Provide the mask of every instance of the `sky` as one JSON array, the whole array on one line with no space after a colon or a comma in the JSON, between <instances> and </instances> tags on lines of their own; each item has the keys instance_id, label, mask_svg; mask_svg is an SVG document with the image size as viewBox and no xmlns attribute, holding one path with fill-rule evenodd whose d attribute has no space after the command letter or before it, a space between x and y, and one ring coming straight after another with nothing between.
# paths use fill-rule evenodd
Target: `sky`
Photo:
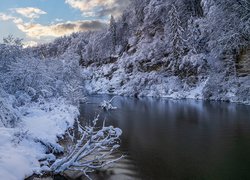
<instances>
[{"instance_id":1,"label":"sky","mask_svg":"<svg viewBox=\"0 0 250 180\"><path fill-rule=\"evenodd\" d=\"M3 38L9 35L23 39L25 46L48 42L58 37L70 34L74 32L93 30L98 30L106 27L109 21L111 14L116 17L120 15L123 10L127 7L129 0L1 0L0 5L0 41L1 43Z\"/></svg>"}]
</instances>

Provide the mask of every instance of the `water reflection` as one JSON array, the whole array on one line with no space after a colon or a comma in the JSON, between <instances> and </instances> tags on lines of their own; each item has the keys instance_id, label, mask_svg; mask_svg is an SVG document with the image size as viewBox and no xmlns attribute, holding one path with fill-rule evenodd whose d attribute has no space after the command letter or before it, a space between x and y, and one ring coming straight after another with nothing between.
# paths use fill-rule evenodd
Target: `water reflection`
<instances>
[{"instance_id":1,"label":"water reflection","mask_svg":"<svg viewBox=\"0 0 250 180\"><path fill-rule=\"evenodd\" d=\"M107 119L107 123L120 127L123 131L121 151L129 155L113 169L116 172L105 179L250 179L250 106L241 105L218 102L211 102L188 100L172 100L145 98L141 99L118 97L114 99L113 104L118 107L118 111L104 112L97 106L103 101L111 98L110 96L94 96L89 98L89 105L81 105L82 121L91 120L95 115L100 114L102 119Z\"/></svg>"}]
</instances>

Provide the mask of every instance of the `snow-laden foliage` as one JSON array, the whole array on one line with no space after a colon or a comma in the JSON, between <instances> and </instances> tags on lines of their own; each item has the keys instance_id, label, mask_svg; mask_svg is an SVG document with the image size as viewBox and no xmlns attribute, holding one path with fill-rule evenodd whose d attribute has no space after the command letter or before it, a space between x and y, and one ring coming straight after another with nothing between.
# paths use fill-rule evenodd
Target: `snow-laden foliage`
<instances>
[{"instance_id":1,"label":"snow-laden foliage","mask_svg":"<svg viewBox=\"0 0 250 180\"><path fill-rule=\"evenodd\" d=\"M93 125L89 126L81 127L77 122L78 128L78 134L80 134L79 140L77 140L77 144L72 148L72 145L65 157L56 160L51 166L45 170L50 171L57 173L63 172L67 170L74 171L78 171L82 172L89 178L90 178L87 173L90 173L97 169L103 168L115 162L122 158L122 156L117 159L109 159L109 155L110 155L116 150L120 147L119 142L119 138L123 132L119 128L115 128L112 126L106 127L105 124L100 128L97 127L98 118L93 120ZM73 141L76 139L74 138L71 140Z\"/></svg>"},{"instance_id":2,"label":"snow-laden foliage","mask_svg":"<svg viewBox=\"0 0 250 180\"><path fill-rule=\"evenodd\" d=\"M115 20L113 16L111 16L110 22L110 26L109 31L111 38L111 54L114 54L116 49L116 43L117 39L116 35L117 37L116 33L117 29Z\"/></svg>"},{"instance_id":3,"label":"snow-laden foliage","mask_svg":"<svg viewBox=\"0 0 250 180\"><path fill-rule=\"evenodd\" d=\"M249 1L245 0L236 1L232 0L225 0L221 1L214 1L210 6L205 3L204 6L209 6L209 10L207 11L207 15L205 18L206 22L211 22L205 25L206 29L209 33L210 40L209 44L211 49L218 49L223 52L238 51L246 46L249 46L250 20L250 8L249 10L250 5Z\"/></svg>"},{"instance_id":4,"label":"snow-laden foliage","mask_svg":"<svg viewBox=\"0 0 250 180\"><path fill-rule=\"evenodd\" d=\"M65 133L68 129L73 127L75 120L79 117L78 102L84 99L83 80L79 63L80 55L71 51L64 54L60 57L51 55L48 49L41 52L40 49L23 49L19 40L14 40L10 35L0 47L1 58L0 61L0 134L1 138L0 143L0 176L4 179L24 179L34 173L42 175L43 173L48 171L48 164L51 164L57 160L56 153L64 153L68 158L66 150L57 142L64 137ZM99 152L100 148L108 150L107 154L112 153L114 149L119 147L115 141L120 135L121 130L111 127L103 127L96 132L91 125L81 131L82 135L82 143L87 142L85 149L82 149L80 155L87 158L95 153ZM101 162L107 157L103 155L95 159L85 167L81 167L88 172L99 167L94 168L88 167L96 163ZM62 168L52 168L49 172L56 173L60 173L68 169L70 166ZM101 139L101 132L105 138ZM80 142L75 145L79 146ZM89 131L92 127L93 131ZM15 173L11 172L15 169Z\"/></svg>"},{"instance_id":5,"label":"snow-laden foliage","mask_svg":"<svg viewBox=\"0 0 250 180\"><path fill-rule=\"evenodd\" d=\"M16 102L15 103L15 98L12 96L11 96L5 92L1 89L0 90L0 127L9 127L7 128L15 127L17 125L19 117L19 113L18 112L14 107Z\"/></svg>"},{"instance_id":6,"label":"snow-laden foliage","mask_svg":"<svg viewBox=\"0 0 250 180\"><path fill-rule=\"evenodd\" d=\"M184 32L185 32L181 22L179 11L178 11L176 6L175 3L173 3L168 13L168 18L165 29L166 29L166 33L165 38L166 36L167 45L169 49L169 54L167 58L169 63L167 66L167 69L169 69L176 75L178 75L180 72L178 66L179 68L181 58L183 57L185 53L186 43L184 37Z\"/></svg>"},{"instance_id":7,"label":"snow-laden foliage","mask_svg":"<svg viewBox=\"0 0 250 180\"><path fill-rule=\"evenodd\" d=\"M21 97L20 94L27 96L28 97L23 99L27 100L29 99L34 101L40 98L60 97L64 97L72 102L80 98L81 94L83 90L81 86L82 82L81 81L80 68L78 63L73 60L63 59L60 60L56 59L38 59L31 56L24 56L13 61L9 66L9 70L3 76L4 78L2 83L4 88L7 92L16 96L19 98ZM24 103L21 99L20 100L20 103Z\"/></svg>"},{"instance_id":8,"label":"snow-laden foliage","mask_svg":"<svg viewBox=\"0 0 250 180\"><path fill-rule=\"evenodd\" d=\"M249 81L250 69L249 65L250 43L250 32L249 1L245 0L240 0L236 2L233 0L225 0L221 1L209 0L134 0L124 13L118 18L111 17L110 23L110 27L98 32L77 33L68 37L64 37L65 42L63 47L57 43L63 39L61 38L52 43L43 46L49 48L49 52L53 49L57 49L54 54L61 58L61 49L64 49L64 53L70 53L78 60L82 66L82 72L84 79L84 88L90 93L108 93L126 95L145 96L159 96L179 98L193 98L221 100L246 103L250 102L249 96L246 95L249 90ZM41 49L40 47L34 49Z\"/></svg>"},{"instance_id":9,"label":"snow-laden foliage","mask_svg":"<svg viewBox=\"0 0 250 180\"><path fill-rule=\"evenodd\" d=\"M114 106L113 107L112 102L115 97L113 97L113 98L107 101L105 100L102 102L101 102L100 106L102 109L106 111L113 110L117 109L118 108Z\"/></svg>"}]
</instances>

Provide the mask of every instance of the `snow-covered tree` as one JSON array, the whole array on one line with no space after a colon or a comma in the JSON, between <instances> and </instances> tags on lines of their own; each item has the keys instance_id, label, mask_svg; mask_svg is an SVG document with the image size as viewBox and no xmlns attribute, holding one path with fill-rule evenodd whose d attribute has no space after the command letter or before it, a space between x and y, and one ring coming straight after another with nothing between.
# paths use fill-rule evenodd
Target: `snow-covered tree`
<instances>
[{"instance_id":1,"label":"snow-covered tree","mask_svg":"<svg viewBox=\"0 0 250 180\"><path fill-rule=\"evenodd\" d=\"M243 46L248 46L249 42L249 37L250 15L249 4L247 1L243 0L236 1L232 0L224 0L219 2L215 1L203 1L204 7L206 4L210 4L209 9L207 12L206 21L207 25L206 29L210 32L210 40L209 44L211 49L220 49L221 52L234 53L233 51L239 51Z\"/></svg>"},{"instance_id":2,"label":"snow-covered tree","mask_svg":"<svg viewBox=\"0 0 250 180\"><path fill-rule=\"evenodd\" d=\"M110 25L109 30L111 38L111 53L114 54L116 50L117 40L117 27L116 22L112 14L110 20Z\"/></svg>"},{"instance_id":3,"label":"snow-covered tree","mask_svg":"<svg viewBox=\"0 0 250 180\"><path fill-rule=\"evenodd\" d=\"M144 21L145 15L145 11L144 13L145 8L148 4L151 1L149 0L136 0L132 1L131 7L134 8L135 12L135 16L136 20L135 22L139 24L142 24Z\"/></svg>"},{"instance_id":4,"label":"snow-covered tree","mask_svg":"<svg viewBox=\"0 0 250 180\"><path fill-rule=\"evenodd\" d=\"M19 122L19 116L20 114L17 109L14 108L15 98L12 96L8 94L0 87L0 127L4 127L11 128L16 127Z\"/></svg>"},{"instance_id":5,"label":"snow-covered tree","mask_svg":"<svg viewBox=\"0 0 250 180\"><path fill-rule=\"evenodd\" d=\"M12 35L10 35L6 37L4 39L3 37L3 42L5 45L16 46L22 47L23 45L23 39L17 38L16 38Z\"/></svg>"},{"instance_id":6,"label":"snow-covered tree","mask_svg":"<svg viewBox=\"0 0 250 180\"><path fill-rule=\"evenodd\" d=\"M187 31L188 31L187 38L187 43L189 50L190 51L192 52L190 53L196 54L198 53L201 46L200 41L201 37L201 33L199 25L195 20L195 18L191 17L188 22L188 26Z\"/></svg>"},{"instance_id":7,"label":"snow-covered tree","mask_svg":"<svg viewBox=\"0 0 250 180\"><path fill-rule=\"evenodd\" d=\"M169 46L170 50L171 65L171 69L176 73L178 72L178 68L180 59L181 59L185 52L186 44L185 40L184 39L184 32L185 32L182 26L179 13L175 4L173 3L168 14L168 22L166 25L165 29L167 29L166 36L168 40L167 43L170 43L166 45Z\"/></svg>"},{"instance_id":8,"label":"snow-covered tree","mask_svg":"<svg viewBox=\"0 0 250 180\"><path fill-rule=\"evenodd\" d=\"M1 73L5 73L7 72L9 68L11 63L16 61L16 59L17 59L23 55L22 42L22 40L18 38L16 38L11 35L3 39L4 43L2 44L0 44L0 75ZM1 83L1 78L5 77L3 76L5 75L1 75L0 77L0 81Z\"/></svg>"}]
</instances>

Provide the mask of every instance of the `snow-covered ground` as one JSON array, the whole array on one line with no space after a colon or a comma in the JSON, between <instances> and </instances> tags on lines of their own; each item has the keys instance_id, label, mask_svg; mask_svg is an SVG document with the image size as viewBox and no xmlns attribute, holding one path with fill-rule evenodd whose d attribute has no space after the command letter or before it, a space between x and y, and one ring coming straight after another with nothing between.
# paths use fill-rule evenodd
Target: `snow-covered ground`
<instances>
[{"instance_id":1,"label":"snow-covered ground","mask_svg":"<svg viewBox=\"0 0 250 180\"><path fill-rule=\"evenodd\" d=\"M82 73L85 78L85 85L84 87L89 94L109 94L130 96L134 96L138 97L143 96L158 97L162 97L178 99L188 98L193 99L213 100L233 102L246 104L250 104L250 81L249 77L227 77L222 74L224 73L204 73L196 76L192 76L182 79L176 76L169 76L160 71L143 72L139 71L134 67L131 72L127 73L128 69L127 66L123 64L123 62L130 63L137 63L130 60L124 61L124 58L112 64L107 64L100 66L91 66L83 69Z\"/></svg>"},{"instance_id":2,"label":"snow-covered ground","mask_svg":"<svg viewBox=\"0 0 250 180\"><path fill-rule=\"evenodd\" d=\"M45 164L41 166L39 160L49 159L53 159L54 155L48 154L48 150L43 144L50 145L51 149L57 151L64 150L58 143L59 138L62 137L67 129L72 126L79 113L77 108L69 105L62 100L54 100L48 103L33 103L20 107L19 111L20 113L20 123L17 127L13 128L0 127L0 179L7 180L21 180L35 173L40 173L42 170L47 168Z\"/></svg>"}]
</instances>

